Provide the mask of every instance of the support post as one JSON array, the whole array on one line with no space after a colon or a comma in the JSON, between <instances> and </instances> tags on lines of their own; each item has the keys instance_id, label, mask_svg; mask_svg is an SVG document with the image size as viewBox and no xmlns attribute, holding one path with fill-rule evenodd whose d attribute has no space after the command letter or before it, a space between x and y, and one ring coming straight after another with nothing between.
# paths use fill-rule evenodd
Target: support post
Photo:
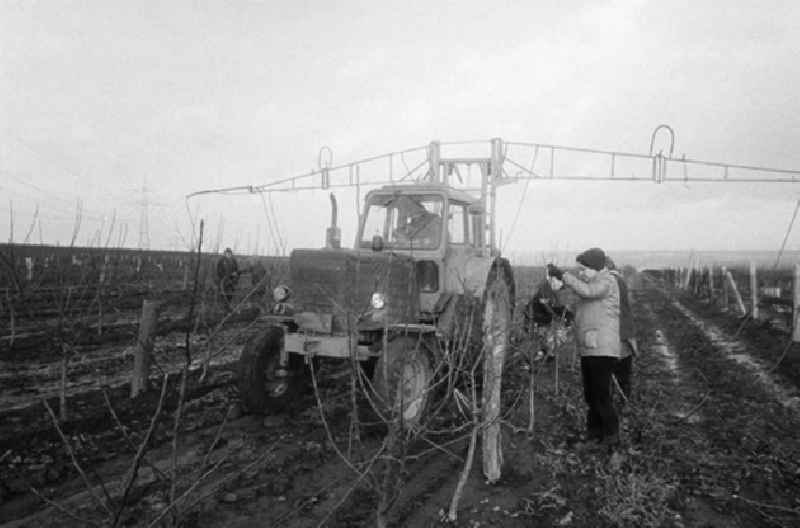
<instances>
[{"instance_id":1,"label":"support post","mask_svg":"<svg viewBox=\"0 0 800 528\"><path fill-rule=\"evenodd\" d=\"M440 141L431 141L428 148L428 159L431 182L436 183L447 183L441 181L440 175L442 175L441 166L441 156Z\"/></svg>"},{"instance_id":2,"label":"support post","mask_svg":"<svg viewBox=\"0 0 800 528\"><path fill-rule=\"evenodd\" d=\"M182 290L187 292L188 286L189 264L183 261L182 261L181 263L183 267L183 271L184 271L183 275Z\"/></svg>"},{"instance_id":3,"label":"support post","mask_svg":"<svg viewBox=\"0 0 800 528\"><path fill-rule=\"evenodd\" d=\"M741 315L746 315L747 311L735 281L730 271L727 271L726 277L729 283L732 290L737 307Z\"/></svg>"},{"instance_id":4,"label":"support post","mask_svg":"<svg viewBox=\"0 0 800 528\"><path fill-rule=\"evenodd\" d=\"M501 138L491 138L491 161L489 169L489 200L490 214L489 218L490 224L489 234L490 238L490 246L493 252L499 253L501 248L497 245L496 238L496 191L498 183L503 177L503 165L504 161L503 144Z\"/></svg>"},{"instance_id":5,"label":"support post","mask_svg":"<svg viewBox=\"0 0 800 528\"><path fill-rule=\"evenodd\" d=\"M726 278L728 273L726 266L721 266L721 277L722 281L721 288L721 312L727 312L729 304L728 291Z\"/></svg>"},{"instance_id":6,"label":"support post","mask_svg":"<svg viewBox=\"0 0 800 528\"><path fill-rule=\"evenodd\" d=\"M134 360L134 366L131 379L131 398L134 398L142 392L147 390L152 351L157 328L158 316L160 309L160 302L151 300L143 300L142 311L139 328L139 335Z\"/></svg>"},{"instance_id":7,"label":"support post","mask_svg":"<svg viewBox=\"0 0 800 528\"><path fill-rule=\"evenodd\" d=\"M754 261L750 261L750 279L751 301L751 316L756 321L759 317L759 297L756 266Z\"/></svg>"},{"instance_id":8,"label":"support post","mask_svg":"<svg viewBox=\"0 0 800 528\"><path fill-rule=\"evenodd\" d=\"M792 338L793 342L800 342L800 264L795 264L793 276L793 321Z\"/></svg>"},{"instance_id":9,"label":"support post","mask_svg":"<svg viewBox=\"0 0 800 528\"><path fill-rule=\"evenodd\" d=\"M715 302L716 296L715 287L714 272L714 268L712 264L708 268L708 276L709 298L711 303Z\"/></svg>"}]
</instances>

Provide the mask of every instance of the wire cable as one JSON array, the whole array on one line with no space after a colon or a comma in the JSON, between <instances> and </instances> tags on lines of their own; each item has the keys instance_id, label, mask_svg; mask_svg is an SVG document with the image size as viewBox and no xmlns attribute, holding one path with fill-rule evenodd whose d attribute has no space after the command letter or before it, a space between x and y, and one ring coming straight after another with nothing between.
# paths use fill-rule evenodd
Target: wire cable
<instances>
[{"instance_id":1,"label":"wire cable","mask_svg":"<svg viewBox=\"0 0 800 528\"><path fill-rule=\"evenodd\" d=\"M785 234L772 271L776 270L780 262L780 260L784 252L787 241L792 229L799 210L800 210L800 199L798 199L791 219Z\"/></svg>"},{"instance_id":2,"label":"wire cable","mask_svg":"<svg viewBox=\"0 0 800 528\"><path fill-rule=\"evenodd\" d=\"M503 253L508 243L512 237L518 221L521 211L531 180L529 177L526 181L510 230L505 242L501 248L501 253ZM537 159L540 148L536 147L533 155L529 172L532 173Z\"/></svg>"}]
</instances>

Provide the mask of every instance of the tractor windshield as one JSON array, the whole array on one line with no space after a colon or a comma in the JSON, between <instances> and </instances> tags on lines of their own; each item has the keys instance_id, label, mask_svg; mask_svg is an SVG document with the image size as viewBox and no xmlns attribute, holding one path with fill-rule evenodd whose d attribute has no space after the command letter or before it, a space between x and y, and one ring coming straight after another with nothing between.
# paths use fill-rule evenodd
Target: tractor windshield
<instances>
[{"instance_id":1,"label":"tractor windshield","mask_svg":"<svg viewBox=\"0 0 800 528\"><path fill-rule=\"evenodd\" d=\"M370 247L374 236L382 236L385 247L395 249L437 249L441 242L443 201L442 196L432 195L395 195L375 195L370 200L364 221L362 234L360 243L361 247Z\"/></svg>"}]
</instances>

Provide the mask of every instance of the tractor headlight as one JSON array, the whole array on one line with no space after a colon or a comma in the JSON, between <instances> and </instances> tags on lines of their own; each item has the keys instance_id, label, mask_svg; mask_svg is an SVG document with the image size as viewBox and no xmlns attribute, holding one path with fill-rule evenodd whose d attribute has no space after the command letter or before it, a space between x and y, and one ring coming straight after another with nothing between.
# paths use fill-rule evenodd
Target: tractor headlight
<instances>
[{"instance_id":1,"label":"tractor headlight","mask_svg":"<svg viewBox=\"0 0 800 528\"><path fill-rule=\"evenodd\" d=\"M384 293L376 292L372 294L371 300L371 304L374 309L379 310L384 308L386 303L386 299Z\"/></svg>"},{"instance_id":2,"label":"tractor headlight","mask_svg":"<svg viewBox=\"0 0 800 528\"><path fill-rule=\"evenodd\" d=\"M273 297L274 301L279 303L284 302L290 297L290 291L288 287L283 285L278 285L273 291Z\"/></svg>"}]
</instances>

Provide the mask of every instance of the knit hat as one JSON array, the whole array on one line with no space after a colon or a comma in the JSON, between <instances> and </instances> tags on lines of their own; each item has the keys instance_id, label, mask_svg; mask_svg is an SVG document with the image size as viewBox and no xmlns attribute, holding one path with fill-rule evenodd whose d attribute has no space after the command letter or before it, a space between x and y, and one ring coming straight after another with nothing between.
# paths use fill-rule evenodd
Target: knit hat
<instances>
[{"instance_id":1,"label":"knit hat","mask_svg":"<svg viewBox=\"0 0 800 528\"><path fill-rule=\"evenodd\" d=\"M599 248L590 248L576 257L577 262L589 268L599 271L603 269L605 265L606 256L603 250Z\"/></svg>"}]
</instances>

